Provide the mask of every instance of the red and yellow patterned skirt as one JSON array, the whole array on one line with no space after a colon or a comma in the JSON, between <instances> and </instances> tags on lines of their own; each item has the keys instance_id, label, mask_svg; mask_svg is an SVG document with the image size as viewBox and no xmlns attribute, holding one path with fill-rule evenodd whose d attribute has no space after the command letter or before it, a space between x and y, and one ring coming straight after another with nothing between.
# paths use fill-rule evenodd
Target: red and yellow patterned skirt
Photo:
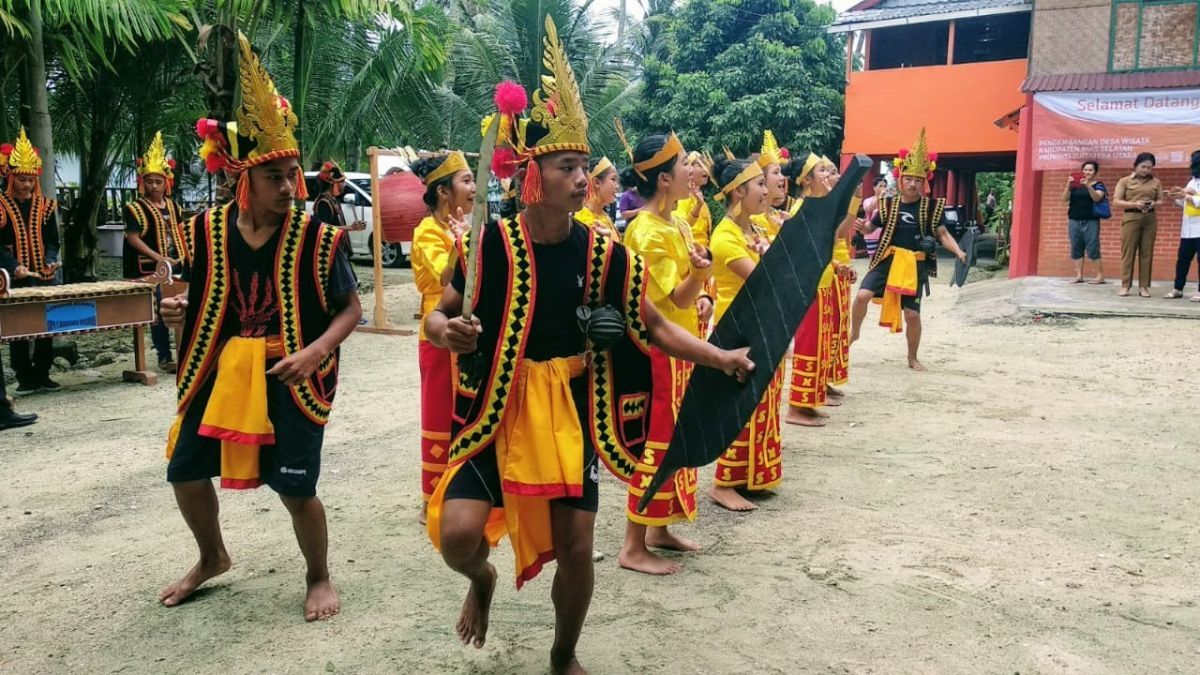
<instances>
[{"instance_id":1,"label":"red and yellow patterned skirt","mask_svg":"<svg viewBox=\"0 0 1200 675\"><path fill-rule=\"evenodd\" d=\"M832 365L835 347L835 337L838 331L835 315L837 301L833 285L817 288L817 298L810 307L796 332L792 360L792 377L789 404L794 407L815 408L826 404L827 385L834 370Z\"/></svg>"},{"instance_id":2,"label":"red and yellow patterned skirt","mask_svg":"<svg viewBox=\"0 0 1200 675\"><path fill-rule=\"evenodd\" d=\"M780 367L749 422L726 452L717 460L714 484L723 487L735 487L755 491L775 489L783 479L779 410L781 401L784 375Z\"/></svg>"},{"instance_id":3,"label":"red and yellow patterned skirt","mask_svg":"<svg viewBox=\"0 0 1200 675\"><path fill-rule=\"evenodd\" d=\"M645 525L662 526L686 520L694 520L696 511L697 473L695 469L680 469L656 494L644 513L638 512L636 507L662 460L674 433L676 418L693 366L688 362L672 358L656 347L651 347L650 354L653 383L650 424L645 447L628 487L628 517L632 522Z\"/></svg>"},{"instance_id":4,"label":"red and yellow patterned skirt","mask_svg":"<svg viewBox=\"0 0 1200 675\"><path fill-rule=\"evenodd\" d=\"M833 290L834 288L833 345L829 361L831 368L828 383L836 386L844 384L848 381L849 366L850 330L852 283L848 278L837 275L834 279Z\"/></svg>"},{"instance_id":5,"label":"red and yellow patterned skirt","mask_svg":"<svg viewBox=\"0 0 1200 675\"><path fill-rule=\"evenodd\" d=\"M428 502L446 469L451 437L451 419L453 408L454 357L449 350L440 348L423 339L419 343L419 364L421 384L421 483L423 500Z\"/></svg>"}]
</instances>

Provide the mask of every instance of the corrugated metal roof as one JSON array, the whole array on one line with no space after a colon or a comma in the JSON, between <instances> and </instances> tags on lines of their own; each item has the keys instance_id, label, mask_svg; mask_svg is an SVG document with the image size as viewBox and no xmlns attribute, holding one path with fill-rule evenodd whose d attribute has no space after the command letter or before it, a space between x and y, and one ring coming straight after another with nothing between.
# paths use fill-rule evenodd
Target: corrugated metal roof
<instances>
[{"instance_id":1,"label":"corrugated metal roof","mask_svg":"<svg viewBox=\"0 0 1200 675\"><path fill-rule=\"evenodd\" d=\"M868 9L842 12L831 26L839 26L886 21L916 17L929 17L932 21L938 16L963 12L1025 7L1032 9L1032 0L955 0L936 2L929 0L883 0Z\"/></svg>"},{"instance_id":2,"label":"corrugated metal roof","mask_svg":"<svg viewBox=\"0 0 1200 675\"><path fill-rule=\"evenodd\" d=\"M1078 73L1037 75L1028 77L1022 85L1022 90L1026 92L1053 91L1110 91L1181 88L1200 86L1200 70L1121 73Z\"/></svg>"}]
</instances>

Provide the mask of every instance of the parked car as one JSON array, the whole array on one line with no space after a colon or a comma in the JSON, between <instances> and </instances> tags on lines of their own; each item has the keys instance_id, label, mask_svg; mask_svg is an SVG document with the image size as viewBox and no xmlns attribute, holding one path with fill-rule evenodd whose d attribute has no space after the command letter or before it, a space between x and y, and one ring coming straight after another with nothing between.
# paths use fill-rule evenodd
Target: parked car
<instances>
[{"instance_id":1,"label":"parked car","mask_svg":"<svg viewBox=\"0 0 1200 675\"><path fill-rule=\"evenodd\" d=\"M410 172L403 171L379 178L380 190L395 197L382 205L382 228L381 264L390 267L399 267L407 263L411 250L413 231L425 213L420 209L413 209L408 205L414 201L420 205L424 188L419 179ZM366 222L366 228L359 231L348 231L353 256L372 258L375 232L370 175L365 173L348 172L342 199L343 216L347 224L357 221ZM318 172L305 172L306 185L310 198L305 204L306 211L311 214L315 198L319 189Z\"/></svg>"}]
</instances>

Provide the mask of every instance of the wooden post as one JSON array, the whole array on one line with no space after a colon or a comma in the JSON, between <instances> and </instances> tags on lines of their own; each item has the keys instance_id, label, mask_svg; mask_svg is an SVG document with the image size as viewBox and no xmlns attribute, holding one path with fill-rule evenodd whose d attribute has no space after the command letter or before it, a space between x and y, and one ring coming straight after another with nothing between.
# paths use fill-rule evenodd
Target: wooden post
<instances>
[{"instance_id":1,"label":"wooden post","mask_svg":"<svg viewBox=\"0 0 1200 675\"><path fill-rule=\"evenodd\" d=\"M947 59L947 65L953 65L954 61L953 55L954 56L956 37L956 21L951 20L949 25Z\"/></svg>"},{"instance_id":2,"label":"wooden post","mask_svg":"<svg viewBox=\"0 0 1200 675\"><path fill-rule=\"evenodd\" d=\"M384 290L384 283L382 261L383 231L380 204L380 200L378 173L378 149L372 145L367 151L369 159L373 219L372 243L374 263L374 286L375 298L373 322L373 327L380 329L391 329L392 327L388 318Z\"/></svg>"}]
</instances>

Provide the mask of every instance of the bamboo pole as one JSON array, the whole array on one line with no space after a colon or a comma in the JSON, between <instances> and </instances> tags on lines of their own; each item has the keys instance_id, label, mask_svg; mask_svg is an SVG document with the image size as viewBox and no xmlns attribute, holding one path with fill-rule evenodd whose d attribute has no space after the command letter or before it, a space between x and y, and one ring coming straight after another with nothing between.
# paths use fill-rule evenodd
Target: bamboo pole
<instances>
[{"instance_id":1,"label":"bamboo pole","mask_svg":"<svg viewBox=\"0 0 1200 675\"><path fill-rule=\"evenodd\" d=\"M380 204L378 165L378 157L381 153L380 149L373 146L367 149L369 159L370 173L370 182L372 199L373 227L372 237L375 301L374 308L373 327L381 329L392 329L391 325L387 315L382 260L383 231Z\"/></svg>"}]
</instances>

